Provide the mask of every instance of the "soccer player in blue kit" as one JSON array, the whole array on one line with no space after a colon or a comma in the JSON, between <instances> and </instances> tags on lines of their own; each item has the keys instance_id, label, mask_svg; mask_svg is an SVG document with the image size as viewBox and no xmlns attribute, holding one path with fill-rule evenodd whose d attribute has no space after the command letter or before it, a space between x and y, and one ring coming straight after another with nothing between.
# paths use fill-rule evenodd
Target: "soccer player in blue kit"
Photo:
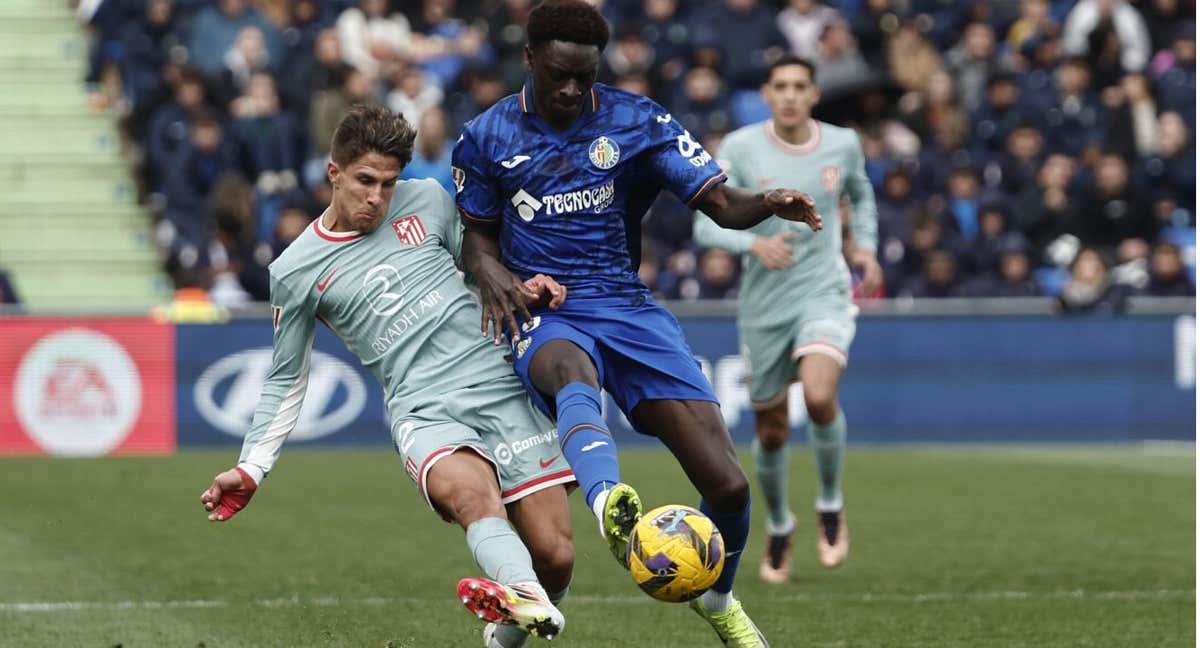
<instances>
[{"instance_id":1,"label":"soccer player in blue kit","mask_svg":"<svg viewBox=\"0 0 1200 648\"><path fill-rule=\"evenodd\" d=\"M483 311L481 328L499 344L505 327L512 345L514 367L538 407L555 418L561 447L614 555L625 567L629 532L642 514L642 502L632 487L621 482L615 446L601 414L600 387L606 389L639 432L658 437L674 455L702 497L700 508L720 528L727 550L725 569L714 586L690 606L711 624L726 646L761 648L769 644L731 592L749 529L750 506L749 486L723 422L716 396L687 345L677 320L655 302L637 274L641 218L660 191L665 188L727 229L746 229L773 214L820 229L820 219L809 196L782 188L758 193L724 186L725 174L699 144L666 110L650 99L595 83L598 61L610 33L599 12L582 0L547 0L530 12L525 57L531 74L521 93L505 98L467 124L452 156L459 208L464 224L463 260L479 285ZM572 296L558 311L525 309L523 279L540 272L555 277Z\"/></svg>"}]
</instances>

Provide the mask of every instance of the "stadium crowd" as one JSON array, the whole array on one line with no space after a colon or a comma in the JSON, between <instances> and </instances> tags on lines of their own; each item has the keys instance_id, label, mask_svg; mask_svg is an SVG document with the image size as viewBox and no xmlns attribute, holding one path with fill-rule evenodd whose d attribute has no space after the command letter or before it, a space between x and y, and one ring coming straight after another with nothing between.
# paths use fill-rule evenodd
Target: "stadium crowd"
<instances>
[{"instance_id":1,"label":"stadium crowd","mask_svg":"<svg viewBox=\"0 0 1200 648\"><path fill-rule=\"evenodd\" d=\"M815 117L858 129L878 201L881 259L888 296L1056 296L1068 311L1119 312L1127 294L1193 295L1195 222L1195 6L1190 0L828 0L597 0L614 34L602 57L600 81L656 98L714 154L728 131L769 116L757 92L768 62L788 51L815 61L822 98ZM140 193L160 217L157 231L168 269L180 284L209 286L215 302L229 304L268 299L267 266L329 202L325 163L333 127L347 106L358 103L384 104L419 126L419 138L405 177L434 177L453 193L449 153L463 123L523 84L524 20L534 0L91 0L81 14L95 35L89 70L99 98L124 115L124 129L137 152ZM691 240L691 213L673 197L662 196L645 219L641 275L660 297L686 300L736 297L740 263L722 250L696 248Z\"/></svg>"}]
</instances>

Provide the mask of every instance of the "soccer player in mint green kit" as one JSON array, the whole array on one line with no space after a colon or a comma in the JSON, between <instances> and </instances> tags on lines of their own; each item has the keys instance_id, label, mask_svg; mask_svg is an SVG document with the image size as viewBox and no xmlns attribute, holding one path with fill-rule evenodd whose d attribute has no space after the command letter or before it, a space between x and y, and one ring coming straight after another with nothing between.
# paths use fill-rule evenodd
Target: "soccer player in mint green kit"
<instances>
[{"instance_id":1,"label":"soccer player in mint green kit","mask_svg":"<svg viewBox=\"0 0 1200 648\"><path fill-rule=\"evenodd\" d=\"M555 441L553 424L534 410L502 351L479 337L480 308L455 268L463 238L453 199L433 180L396 181L411 154L415 132L403 119L381 108L355 107L341 120L334 134L328 171L334 197L328 209L270 265L274 334L273 363L236 467L220 474L200 498L212 521L225 521L244 507L277 461L283 443L297 422L306 389L313 333L318 320L334 331L384 386L393 442L419 492L433 510L464 528L472 556L489 578L462 579L457 592L469 609L487 623L486 642L508 635L508 646L523 642L527 632L549 639L561 633L565 620L553 603L565 595L574 562L566 485L575 480ZM523 285L523 295L532 302L539 296L555 309L567 295L561 286L542 274Z\"/></svg>"},{"instance_id":2,"label":"soccer player in mint green kit","mask_svg":"<svg viewBox=\"0 0 1200 648\"><path fill-rule=\"evenodd\" d=\"M760 577L767 583L786 583L791 571L791 543L797 520L789 509L787 440L789 436L788 387L798 377L803 386L809 420L809 436L817 464L818 559L830 569L844 563L850 547L841 484L842 461L846 444L846 420L838 404L837 391L855 332L856 306L852 303L850 273L844 255L841 225L835 220L818 232L774 216L745 231L726 230L697 213L693 237L698 245L745 254L738 320L741 342L750 375L750 394L756 421L755 464L767 505L768 544L760 568ZM819 213L826 219L837 219L840 196L847 195L853 208L849 262L863 274L864 289L872 293L882 279L876 256L877 218L873 191L864 169L864 156L855 132L811 119L811 110L819 99L813 63L789 55L771 66L761 92L772 113L772 119L736 130L725 138L717 157L731 184L751 189L779 185L795 187L813 197Z\"/></svg>"}]
</instances>

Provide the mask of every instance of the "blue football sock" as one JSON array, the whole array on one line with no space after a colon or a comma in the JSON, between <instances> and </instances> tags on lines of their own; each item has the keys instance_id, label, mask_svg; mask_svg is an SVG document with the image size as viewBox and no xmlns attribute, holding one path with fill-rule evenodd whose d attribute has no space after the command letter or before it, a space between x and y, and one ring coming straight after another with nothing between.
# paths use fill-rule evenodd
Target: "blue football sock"
<instances>
[{"instance_id":1,"label":"blue football sock","mask_svg":"<svg viewBox=\"0 0 1200 648\"><path fill-rule=\"evenodd\" d=\"M725 545L726 555L723 571L710 590L720 593L728 593L732 590L741 556L746 544L750 527L750 502L748 498L744 508L738 511L726 512L718 512L712 509L707 500L701 499L700 510L713 521L721 533Z\"/></svg>"},{"instance_id":2,"label":"blue football sock","mask_svg":"<svg viewBox=\"0 0 1200 648\"><path fill-rule=\"evenodd\" d=\"M602 417L599 391L582 382L572 382L563 387L556 395L557 419L557 429L564 456L574 472L590 510L597 495L620 481L619 467L615 443Z\"/></svg>"}]
</instances>

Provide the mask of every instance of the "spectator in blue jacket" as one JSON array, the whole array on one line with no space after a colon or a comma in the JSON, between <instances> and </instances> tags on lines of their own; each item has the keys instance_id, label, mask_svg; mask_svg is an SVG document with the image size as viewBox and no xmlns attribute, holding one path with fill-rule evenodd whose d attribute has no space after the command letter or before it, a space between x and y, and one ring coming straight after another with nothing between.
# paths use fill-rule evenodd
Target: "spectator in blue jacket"
<instances>
[{"instance_id":1,"label":"spectator in blue jacket","mask_svg":"<svg viewBox=\"0 0 1200 648\"><path fill-rule=\"evenodd\" d=\"M190 62L205 74L215 76L221 71L226 53L232 48L240 31L246 27L257 27L262 33L266 50L271 60L280 60L284 54L278 30L255 8L248 5L247 0L217 0L216 4L202 10L196 15L191 28L191 39L188 46Z\"/></svg>"}]
</instances>

